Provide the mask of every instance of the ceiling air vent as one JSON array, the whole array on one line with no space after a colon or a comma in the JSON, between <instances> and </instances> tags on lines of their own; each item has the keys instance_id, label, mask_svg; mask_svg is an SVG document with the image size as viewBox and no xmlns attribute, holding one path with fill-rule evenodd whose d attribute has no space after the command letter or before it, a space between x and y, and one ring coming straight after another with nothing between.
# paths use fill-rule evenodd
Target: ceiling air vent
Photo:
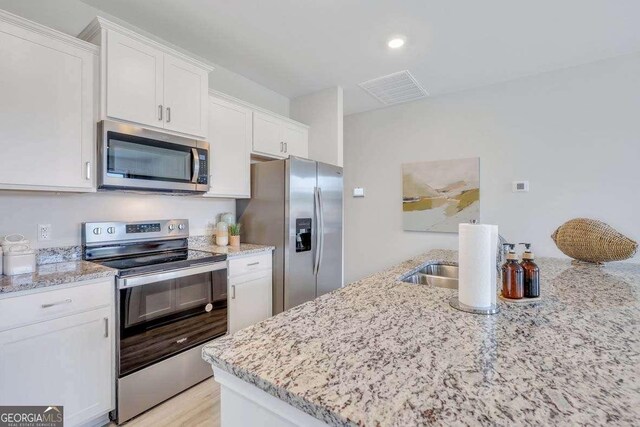
<instances>
[{"instance_id":1,"label":"ceiling air vent","mask_svg":"<svg viewBox=\"0 0 640 427\"><path fill-rule=\"evenodd\" d=\"M420 99L429 95L416 80L409 71L405 70L380 77L358 84L361 87L385 105L391 105Z\"/></svg>"}]
</instances>

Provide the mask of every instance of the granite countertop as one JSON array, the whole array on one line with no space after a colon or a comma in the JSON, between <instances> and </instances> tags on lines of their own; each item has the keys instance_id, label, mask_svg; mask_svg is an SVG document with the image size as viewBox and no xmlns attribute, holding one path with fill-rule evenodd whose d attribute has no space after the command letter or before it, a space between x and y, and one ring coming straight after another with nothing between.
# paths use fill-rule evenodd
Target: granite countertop
<instances>
[{"instance_id":1,"label":"granite countertop","mask_svg":"<svg viewBox=\"0 0 640 427\"><path fill-rule=\"evenodd\" d=\"M241 243L239 247L225 246L218 246L214 244L204 242L194 243L190 243L189 248L192 249L222 254L226 254L228 259L229 258L272 251L276 248L272 246Z\"/></svg>"},{"instance_id":2,"label":"granite countertop","mask_svg":"<svg viewBox=\"0 0 640 427\"><path fill-rule=\"evenodd\" d=\"M493 316L481 316L459 312L449 306L448 301L457 291L399 282L398 277L429 260L456 261L457 253L450 251L432 251L328 294L207 345L202 352L205 360L328 424L340 426L401 426L430 424L447 425L571 425L596 424L636 425L640 416L640 265L613 263L603 267L556 259L540 259L542 300L536 304L516 305L499 301L501 312Z\"/></svg>"},{"instance_id":3,"label":"granite countertop","mask_svg":"<svg viewBox=\"0 0 640 427\"><path fill-rule=\"evenodd\" d=\"M93 263L85 261L68 261L38 265L34 273L9 276L4 275L0 277L0 298L16 296L18 292L23 293L34 292L42 290L47 287L67 284L80 281L96 279L106 277L111 277L116 274L116 270Z\"/></svg>"}]
</instances>

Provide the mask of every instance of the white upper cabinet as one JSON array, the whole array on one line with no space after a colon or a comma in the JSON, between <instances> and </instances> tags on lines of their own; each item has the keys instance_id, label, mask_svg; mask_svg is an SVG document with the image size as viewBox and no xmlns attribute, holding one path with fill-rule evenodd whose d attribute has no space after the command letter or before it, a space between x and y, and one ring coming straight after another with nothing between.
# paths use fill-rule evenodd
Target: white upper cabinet
<instances>
[{"instance_id":1,"label":"white upper cabinet","mask_svg":"<svg viewBox=\"0 0 640 427\"><path fill-rule=\"evenodd\" d=\"M284 132L283 140L285 145L285 154L304 158L308 158L308 129L305 127L290 123L285 123L283 132Z\"/></svg>"},{"instance_id":2,"label":"white upper cabinet","mask_svg":"<svg viewBox=\"0 0 640 427\"><path fill-rule=\"evenodd\" d=\"M176 57L165 55L164 60L164 84L165 128L173 131L205 137L208 129L207 121L208 99L208 72Z\"/></svg>"},{"instance_id":3,"label":"white upper cabinet","mask_svg":"<svg viewBox=\"0 0 640 427\"><path fill-rule=\"evenodd\" d=\"M208 75L212 67L161 44L102 18L98 16L78 37L102 46L101 117L131 122L148 127L164 129L173 133L206 139L208 127L207 111L208 105Z\"/></svg>"},{"instance_id":4,"label":"white upper cabinet","mask_svg":"<svg viewBox=\"0 0 640 427\"><path fill-rule=\"evenodd\" d=\"M164 54L160 51L129 37L120 34L114 31L108 33L108 46L106 56L107 67L106 104L106 115L112 118L130 121L149 126L163 127L162 113L163 97L163 62Z\"/></svg>"},{"instance_id":5,"label":"white upper cabinet","mask_svg":"<svg viewBox=\"0 0 640 427\"><path fill-rule=\"evenodd\" d=\"M71 191L94 191L94 157L96 110L95 82L97 77L98 49L93 45L0 10L0 117L0 189Z\"/></svg>"},{"instance_id":6,"label":"white upper cabinet","mask_svg":"<svg viewBox=\"0 0 640 427\"><path fill-rule=\"evenodd\" d=\"M209 117L210 171L210 191L204 196L217 197L250 198L250 161L252 138L252 110L248 108L214 96L210 96L208 113Z\"/></svg>"},{"instance_id":7,"label":"white upper cabinet","mask_svg":"<svg viewBox=\"0 0 640 427\"><path fill-rule=\"evenodd\" d=\"M287 157L284 153L283 128L282 122L276 117L267 114L255 112L253 118L253 151L258 154L262 154L282 158Z\"/></svg>"},{"instance_id":8,"label":"white upper cabinet","mask_svg":"<svg viewBox=\"0 0 640 427\"><path fill-rule=\"evenodd\" d=\"M308 155L308 127L304 125L273 115L261 112L255 112L253 122L253 153L261 156L265 156L277 158L286 158L291 155L306 158Z\"/></svg>"}]
</instances>

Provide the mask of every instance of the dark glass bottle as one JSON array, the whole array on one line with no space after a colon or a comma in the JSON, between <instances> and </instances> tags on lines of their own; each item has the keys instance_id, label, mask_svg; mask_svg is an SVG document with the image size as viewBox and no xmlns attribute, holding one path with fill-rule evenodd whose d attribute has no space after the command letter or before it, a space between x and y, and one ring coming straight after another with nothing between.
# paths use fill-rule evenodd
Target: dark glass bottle
<instances>
[{"instance_id":1,"label":"dark glass bottle","mask_svg":"<svg viewBox=\"0 0 640 427\"><path fill-rule=\"evenodd\" d=\"M511 299L522 299L524 296L524 271L522 267L518 262L518 257L514 250L515 244L508 244L510 251L507 255L507 260L502 267L502 280L503 284L502 291L502 296Z\"/></svg>"},{"instance_id":2,"label":"dark glass bottle","mask_svg":"<svg viewBox=\"0 0 640 427\"><path fill-rule=\"evenodd\" d=\"M534 261L534 256L530 249L530 243L522 243L526 249L523 255L523 259L520 265L523 269L524 277L524 298L536 298L540 296L540 275L539 268Z\"/></svg>"}]
</instances>

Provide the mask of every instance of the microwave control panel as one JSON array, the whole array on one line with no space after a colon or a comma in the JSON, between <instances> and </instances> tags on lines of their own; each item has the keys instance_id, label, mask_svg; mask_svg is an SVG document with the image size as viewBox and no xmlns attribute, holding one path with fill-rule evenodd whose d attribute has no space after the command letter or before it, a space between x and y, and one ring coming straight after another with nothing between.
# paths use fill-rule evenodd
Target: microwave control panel
<instances>
[{"instance_id":1,"label":"microwave control panel","mask_svg":"<svg viewBox=\"0 0 640 427\"><path fill-rule=\"evenodd\" d=\"M199 173L197 179L197 184L208 184L208 164L207 155L200 150L199 151Z\"/></svg>"}]
</instances>

